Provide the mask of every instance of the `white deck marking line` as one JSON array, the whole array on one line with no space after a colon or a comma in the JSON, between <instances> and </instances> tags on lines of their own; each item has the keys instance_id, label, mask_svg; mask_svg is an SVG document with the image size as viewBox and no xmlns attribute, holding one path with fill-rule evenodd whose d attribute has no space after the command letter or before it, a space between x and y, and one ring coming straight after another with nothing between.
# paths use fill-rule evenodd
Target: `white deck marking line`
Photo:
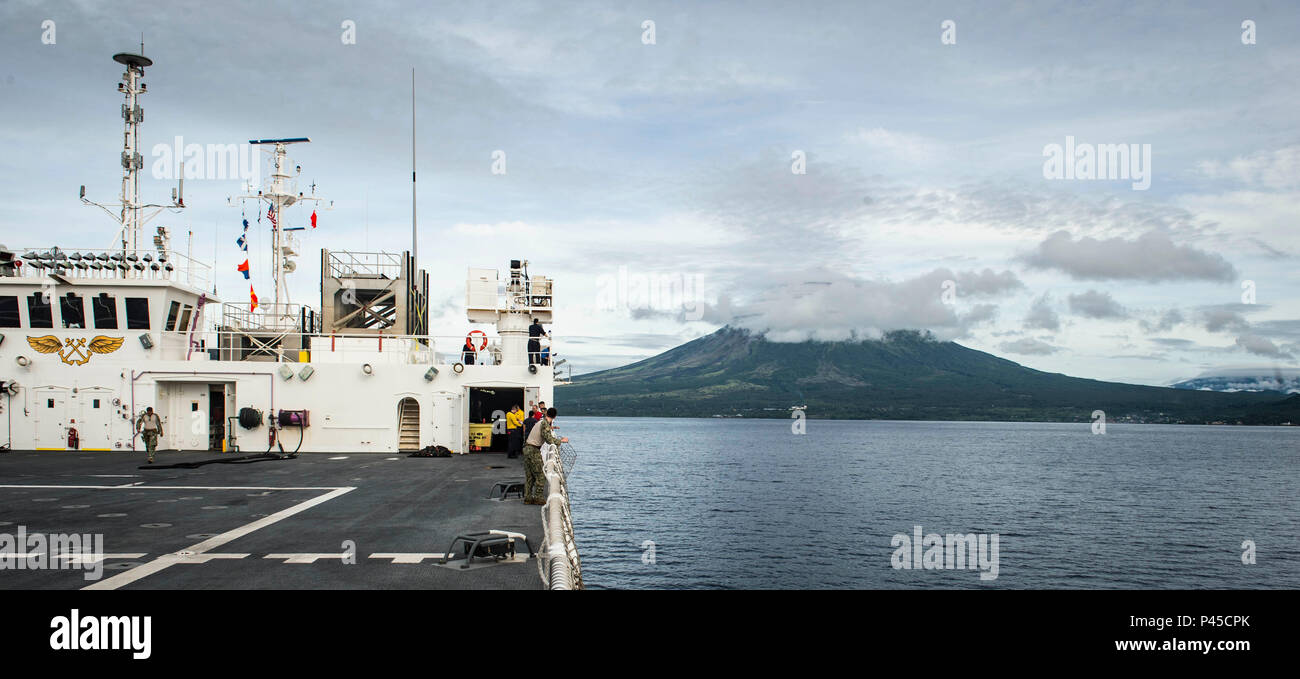
<instances>
[{"instance_id":1,"label":"white deck marking line","mask_svg":"<svg viewBox=\"0 0 1300 679\"><path fill-rule=\"evenodd\" d=\"M177 563L194 564L203 564L215 559L243 559L248 557L252 554L226 553L202 553L204 554L181 555L177 555Z\"/></svg>"},{"instance_id":2,"label":"white deck marking line","mask_svg":"<svg viewBox=\"0 0 1300 679\"><path fill-rule=\"evenodd\" d=\"M349 556L356 556L344 553L284 553L282 554L269 554L263 557L265 559L284 559L285 563L304 564L314 563L317 559L342 559Z\"/></svg>"},{"instance_id":3,"label":"white deck marking line","mask_svg":"<svg viewBox=\"0 0 1300 679\"><path fill-rule=\"evenodd\" d=\"M103 554L58 554L57 558L68 563L70 565L79 564L83 565L100 561L117 560L133 560L145 557L147 553L107 553Z\"/></svg>"},{"instance_id":4,"label":"white deck marking line","mask_svg":"<svg viewBox=\"0 0 1300 679\"><path fill-rule=\"evenodd\" d=\"M427 559L441 559L446 555L443 553L376 553L369 555L368 559L391 559L391 563L396 564L418 564Z\"/></svg>"},{"instance_id":5,"label":"white deck marking line","mask_svg":"<svg viewBox=\"0 0 1300 679\"><path fill-rule=\"evenodd\" d=\"M152 561L83 588L87 590L114 590L161 571L177 563L184 563L189 559L260 529L352 491L355 487L342 487L303 502L211 538L180 551L187 553L183 555L176 553L163 555Z\"/></svg>"},{"instance_id":6,"label":"white deck marking line","mask_svg":"<svg viewBox=\"0 0 1300 679\"><path fill-rule=\"evenodd\" d=\"M0 485L0 489L10 488L15 489L128 489L144 490L149 489L174 490L282 490L297 491L320 490L337 490L343 488L353 489L355 487L278 487L256 486L147 486L132 484L128 485L105 486L99 485Z\"/></svg>"},{"instance_id":7,"label":"white deck marking line","mask_svg":"<svg viewBox=\"0 0 1300 679\"><path fill-rule=\"evenodd\" d=\"M24 552L20 553L8 552L0 552L1 557L29 560L39 557L47 557L51 560L73 563L88 563L104 559L132 559L144 557L148 553L97 554L48 554L44 552Z\"/></svg>"}]
</instances>

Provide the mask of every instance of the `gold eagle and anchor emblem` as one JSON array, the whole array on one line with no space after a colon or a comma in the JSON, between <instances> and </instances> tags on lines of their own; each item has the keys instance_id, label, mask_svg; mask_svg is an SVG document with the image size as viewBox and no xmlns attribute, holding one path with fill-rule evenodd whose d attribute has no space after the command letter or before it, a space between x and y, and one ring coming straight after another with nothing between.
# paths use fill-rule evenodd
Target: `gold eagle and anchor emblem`
<instances>
[{"instance_id":1,"label":"gold eagle and anchor emblem","mask_svg":"<svg viewBox=\"0 0 1300 679\"><path fill-rule=\"evenodd\" d=\"M122 346L124 338L112 338L101 335L96 336L87 342L86 338L67 338L61 342L55 335L26 338L29 344L35 351L45 354L57 353L64 363L70 365L83 365L89 361L93 354L107 354L115 352Z\"/></svg>"}]
</instances>

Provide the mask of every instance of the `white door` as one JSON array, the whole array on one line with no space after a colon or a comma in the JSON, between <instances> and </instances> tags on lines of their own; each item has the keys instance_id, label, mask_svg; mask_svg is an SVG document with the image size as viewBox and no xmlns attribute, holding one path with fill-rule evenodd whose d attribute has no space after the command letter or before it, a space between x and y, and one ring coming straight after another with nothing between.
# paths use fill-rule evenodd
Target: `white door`
<instances>
[{"instance_id":1,"label":"white door","mask_svg":"<svg viewBox=\"0 0 1300 679\"><path fill-rule=\"evenodd\" d=\"M532 387L524 387L525 396L523 406L526 415L531 415L533 409L539 400L540 396L539 388L534 386Z\"/></svg>"},{"instance_id":2,"label":"white door","mask_svg":"<svg viewBox=\"0 0 1300 679\"><path fill-rule=\"evenodd\" d=\"M111 425L113 420L112 391L101 388L82 388L77 395L79 404L77 422L81 450L111 451Z\"/></svg>"},{"instance_id":3,"label":"white door","mask_svg":"<svg viewBox=\"0 0 1300 679\"><path fill-rule=\"evenodd\" d=\"M36 401L34 405L36 426L35 446L36 450L63 450L67 448L66 427L68 422L67 403L67 389L60 387L45 387L33 390Z\"/></svg>"},{"instance_id":4,"label":"white door","mask_svg":"<svg viewBox=\"0 0 1300 679\"><path fill-rule=\"evenodd\" d=\"M160 441L160 448L180 450L207 450L209 430L208 415L208 384L204 383L171 383L158 385L158 405L156 409L162 418L164 434Z\"/></svg>"},{"instance_id":5,"label":"white door","mask_svg":"<svg viewBox=\"0 0 1300 679\"><path fill-rule=\"evenodd\" d=\"M462 438L461 432L463 428L459 426L459 415L458 400L454 394L442 392L434 394L432 398L433 402L432 426L433 432L433 444L444 446L455 452L459 452L465 449L458 447Z\"/></svg>"}]
</instances>

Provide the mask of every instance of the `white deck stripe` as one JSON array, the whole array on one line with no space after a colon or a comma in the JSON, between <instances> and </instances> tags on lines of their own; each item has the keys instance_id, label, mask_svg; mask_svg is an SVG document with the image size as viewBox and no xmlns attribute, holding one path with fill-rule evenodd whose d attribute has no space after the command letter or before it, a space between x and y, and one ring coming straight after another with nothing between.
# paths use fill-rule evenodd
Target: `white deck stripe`
<instances>
[{"instance_id":1,"label":"white deck stripe","mask_svg":"<svg viewBox=\"0 0 1300 679\"><path fill-rule=\"evenodd\" d=\"M350 556L355 557L355 554L337 553L281 553L277 554L269 554L263 557L265 559L284 559L285 563L304 564L309 564L313 563L319 559L339 559L341 560Z\"/></svg>"},{"instance_id":2,"label":"white deck stripe","mask_svg":"<svg viewBox=\"0 0 1300 679\"><path fill-rule=\"evenodd\" d=\"M87 590L113 590L134 582L163 570L177 563L182 563L189 559L260 529L352 491L355 487L342 487L285 509L204 541L180 551L188 553L184 555L178 553L163 555L153 561L83 588Z\"/></svg>"},{"instance_id":3,"label":"white deck stripe","mask_svg":"<svg viewBox=\"0 0 1300 679\"><path fill-rule=\"evenodd\" d=\"M0 485L0 489L6 488L19 489L27 488L34 489L132 489L143 490L150 489L173 490L279 490L294 491L317 490L337 490L346 487L279 487L257 486L149 486L132 484L128 485L105 486L99 485ZM347 487L350 491L354 487Z\"/></svg>"},{"instance_id":4,"label":"white deck stripe","mask_svg":"<svg viewBox=\"0 0 1300 679\"><path fill-rule=\"evenodd\" d=\"M391 563L396 564L418 564L427 559L441 559L446 555L443 553L376 553L369 555L368 559L391 559Z\"/></svg>"},{"instance_id":5,"label":"white deck stripe","mask_svg":"<svg viewBox=\"0 0 1300 679\"><path fill-rule=\"evenodd\" d=\"M70 564L85 564L94 563L99 561L118 560L133 560L145 557L148 553L106 553L104 554L71 554L67 555L59 554L58 558Z\"/></svg>"}]
</instances>

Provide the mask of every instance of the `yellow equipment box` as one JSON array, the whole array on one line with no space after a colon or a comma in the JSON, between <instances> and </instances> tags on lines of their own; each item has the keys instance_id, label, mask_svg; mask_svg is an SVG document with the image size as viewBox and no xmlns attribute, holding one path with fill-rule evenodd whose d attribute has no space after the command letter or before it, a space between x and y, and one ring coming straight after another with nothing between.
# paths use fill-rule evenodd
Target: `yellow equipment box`
<instances>
[{"instance_id":1,"label":"yellow equipment box","mask_svg":"<svg viewBox=\"0 0 1300 679\"><path fill-rule=\"evenodd\" d=\"M469 443L471 446L484 447L490 447L492 439L492 431L493 425L490 423L469 423Z\"/></svg>"}]
</instances>

